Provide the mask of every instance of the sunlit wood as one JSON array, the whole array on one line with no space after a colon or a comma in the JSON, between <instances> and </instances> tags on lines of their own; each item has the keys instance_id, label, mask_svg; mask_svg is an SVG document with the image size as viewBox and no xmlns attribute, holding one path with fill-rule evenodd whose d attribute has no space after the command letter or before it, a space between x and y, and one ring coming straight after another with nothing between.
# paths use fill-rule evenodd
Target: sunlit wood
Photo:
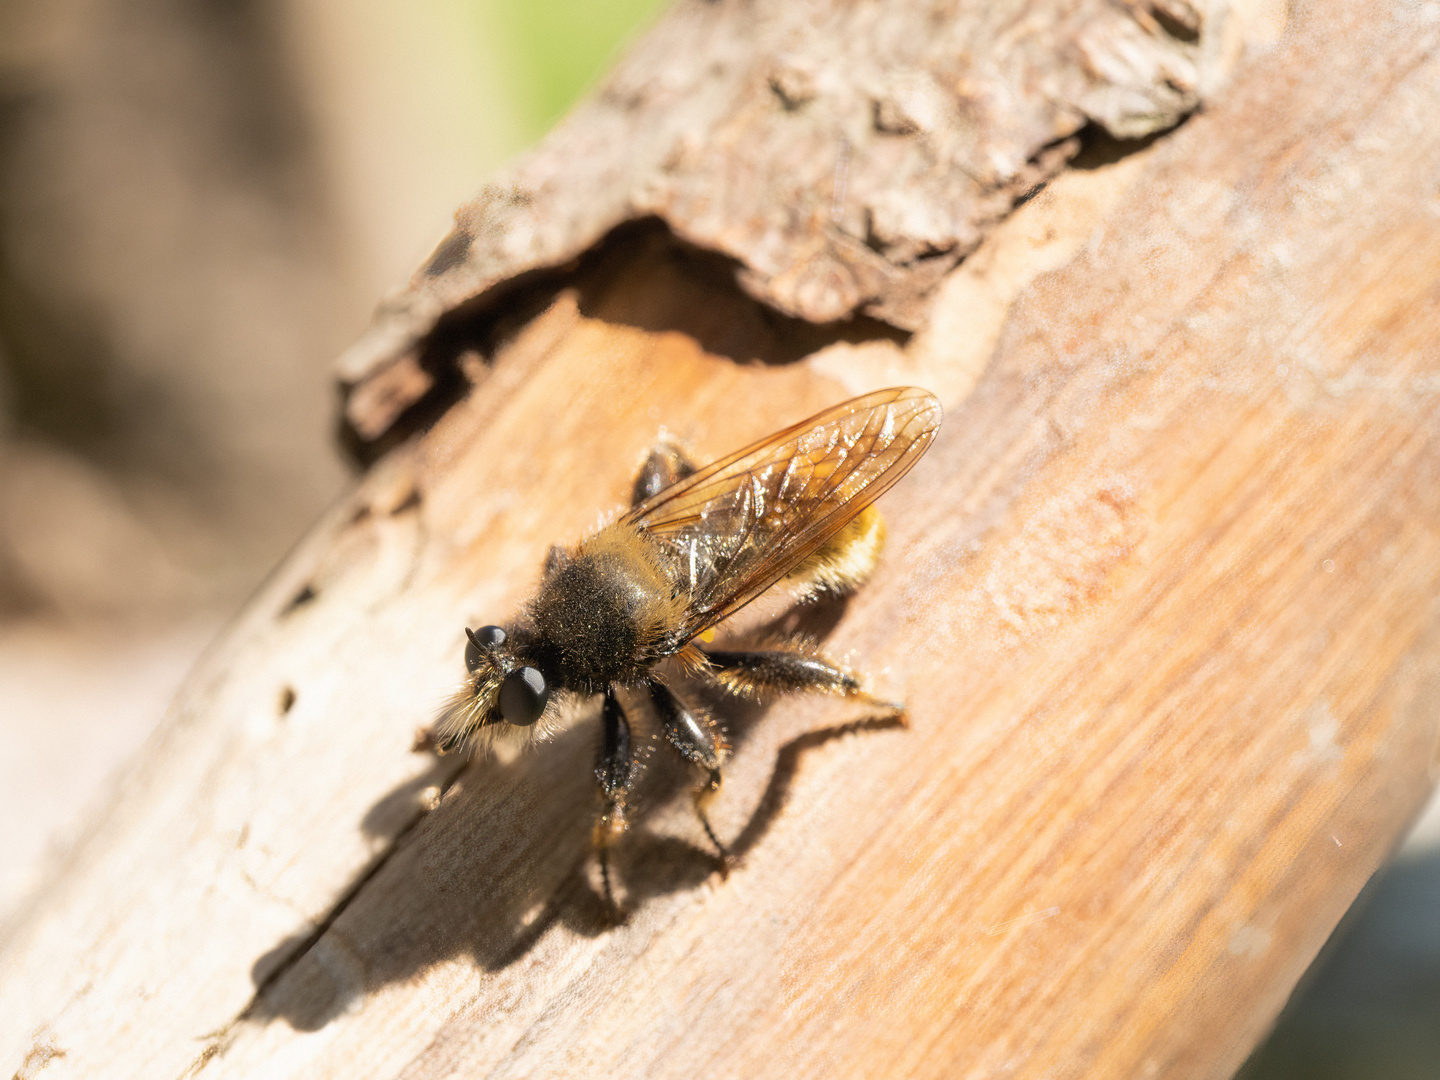
<instances>
[{"instance_id":1,"label":"sunlit wood","mask_svg":"<svg viewBox=\"0 0 1440 1080\"><path fill-rule=\"evenodd\" d=\"M1440 202L1440 28L1416 8L1308 4L1305 24L1172 136L1096 172L1068 171L1004 222L940 287L920 333L833 344L780 364L785 327L652 231L621 237L469 370L477 385L429 431L384 456L268 582L190 679L168 723L0 953L0 1064L29 1077L95 1076L1134 1077L1226 1077L1243 1059L1342 913L1426 797L1440 766ZM630 922L607 925L589 849L596 726L586 719L535 752L463 765L408 749L462 673L463 626L509 618L533 587L549 544L578 537L625 503L635 470L662 425L706 459L857 393L895 383L934 388L947 410L935 447L881 503L890 539L876 576L848 605L809 613L827 644L909 705L910 728L857 729L843 703L793 700L731 716L735 756L711 815L745 860L722 880L689 811L689 776L653 754L635 829L615 851Z\"/></svg>"}]
</instances>

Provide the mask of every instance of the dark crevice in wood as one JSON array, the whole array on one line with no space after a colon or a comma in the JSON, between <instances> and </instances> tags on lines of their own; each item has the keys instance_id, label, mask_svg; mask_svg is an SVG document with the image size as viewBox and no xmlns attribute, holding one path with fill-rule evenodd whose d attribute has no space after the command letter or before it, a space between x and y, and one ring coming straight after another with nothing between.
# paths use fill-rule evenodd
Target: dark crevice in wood
<instances>
[{"instance_id":1,"label":"dark crevice in wood","mask_svg":"<svg viewBox=\"0 0 1440 1080\"><path fill-rule=\"evenodd\" d=\"M767 7L759 23L745 5L677 5L570 120L462 207L455 227L404 292L391 299L372 330L342 359L353 452L365 460L433 419L435 404L467 383L433 366L435 349L455 327L486 337L482 323L537 284L552 295L569 274L646 229L669 229L672 251L717 264L727 290L759 299L765 309L824 323L858 312L913 332L923 325L936 281L1022 198L1061 169L1074 149L1048 141L1086 116L1126 133L1171 126L1198 105L1221 51L1204 47L1217 5L1196 0L1086 0L1027 8L1023 35L1009 16L951 0L878 15L851 3ZM998 162L1025 162L1013 177L995 170ZM892 21L910 33L874 33ZM852 332L868 324L858 319L839 324Z\"/></svg>"},{"instance_id":2,"label":"dark crevice in wood","mask_svg":"<svg viewBox=\"0 0 1440 1080\"><path fill-rule=\"evenodd\" d=\"M911 335L876 319L861 316L823 325L786 315L747 294L737 280L744 267L736 260L682 241L659 219L649 218L620 225L583 256L564 267L523 273L445 314L422 344L415 363L433 380L428 392L402 412L379 439L365 441L342 414L339 423L339 440L354 460L366 465L410 437L429 428L468 391L472 383L465 368L488 363L501 347L551 304L562 289L575 289L582 315L655 333L686 333L706 352L742 363L789 364L833 343L890 340L903 345Z\"/></svg>"},{"instance_id":3,"label":"dark crevice in wood","mask_svg":"<svg viewBox=\"0 0 1440 1080\"><path fill-rule=\"evenodd\" d=\"M313 602L320 595L313 583L306 582L291 598L280 611L279 616L283 618L293 614L296 610Z\"/></svg>"},{"instance_id":4,"label":"dark crevice in wood","mask_svg":"<svg viewBox=\"0 0 1440 1080\"><path fill-rule=\"evenodd\" d=\"M338 440L354 460L367 465L398 444L427 429L466 394L495 354L568 288L576 290L582 315L655 333L680 332L692 338L705 352L741 363L791 364L833 343L889 340L904 346L910 333L878 319L861 315L823 325L787 315L748 294L740 283L746 268L738 259L683 241L661 219L650 217L620 224L583 255L563 266L523 272L445 313L411 359L429 388L373 439L365 439L341 412L338 427ZM1095 169L1141 151L1177 127L1171 127L1134 139L1117 139L1093 121L1078 132L1042 146L1015 180L1014 210L1036 196L1059 168ZM938 249L910 258L908 266L953 258L950 251ZM871 250L884 255L886 245L871 228L862 242ZM431 260L455 256L443 244Z\"/></svg>"},{"instance_id":5,"label":"dark crevice in wood","mask_svg":"<svg viewBox=\"0 0 1440 1080\"><path fill-rule=\"evenodd\" d=\"M889 340L903 345L911 335L877 319L860 316L821 325L784 314L747 294L737 281L745 269L736 259L680 241L662 221L652 218L621 226L583 260L576 281L583 315L656 333L681 332L694 339L705 351L740 363L791 364L833 343Z\"/></svg>"},{"instance_id":6,"label":"dark crevice in wood","mask_svg":"<svg viewBox=\"0 0 1440 1080\"><path fill-rule=\"evenodd\" d=\"M1071 168L1086 171L1113 164L1132 154L1145 150L1159 139L1177 130L1178 126L1154 132L1137 139L1118 139L1098 124L1090 123L1078 133L1082 147L1069 163Z\"/></svg>"},{"instance_id":7,"label":"dark crevice in wood","mask_svg":"<svg viewBox=\"0 0 1440 1080\"><path fill-rule=\"evenodd\" d=\"M1165 33L1177 41L1192 45L1199 43L1202 28L1200 22L1193 18L1193 12L1189 18L1184 16L1180 9L1170 10L1164 2L1150 5L1149 13Z\"/></svg>"}]
</instances>

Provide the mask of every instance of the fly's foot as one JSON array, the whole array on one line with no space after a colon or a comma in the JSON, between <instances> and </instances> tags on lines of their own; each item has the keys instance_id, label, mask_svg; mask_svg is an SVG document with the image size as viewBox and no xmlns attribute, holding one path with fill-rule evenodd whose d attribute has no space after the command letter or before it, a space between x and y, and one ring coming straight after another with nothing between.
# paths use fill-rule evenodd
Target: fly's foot
<instances>
[{"instance_id":1,"label":"fly's foot","mask_svg":"<svg viewBox=\"0 0 1440 1080\"><path fill-rule=\"evenodd\" d=\"M731 868L738 865L738 861L728 848L719 838L710 821L707 808L709 801L718 790L721 782L721 774L718 768L710 769L710 774L705 784L696 791L693 804L696 815L707 837L715 851L718 867L722 880L727 879Z\"/></svg>"}]
</instances>

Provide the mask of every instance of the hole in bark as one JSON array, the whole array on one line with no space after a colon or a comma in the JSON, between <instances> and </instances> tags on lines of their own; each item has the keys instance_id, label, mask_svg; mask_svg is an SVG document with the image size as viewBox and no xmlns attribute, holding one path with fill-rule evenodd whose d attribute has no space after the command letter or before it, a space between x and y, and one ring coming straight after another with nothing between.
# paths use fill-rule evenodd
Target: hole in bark
<instances>
[{"instance_id":1,"label":"hole in bark","mask_svg":"<svg viewBox=\"0 0 1440 1080\"><path fill-rule=\"evenodd\" d=\"M380 439L366 442L341 417L338 439L355 459L367 464L398 443L429 427L485 375L490 360L503 344L548 307L563 288L575 288L583 315L654 332L675 331L690 336L708 353L741 362L792 363L832 343L887 339L904 345L910 334L875 319L862 316L823 325L785 315L746 294L738 282L740 262L681 241L657 218L621 224L583 256L562 267L521 274L445 314L420 347L416 363L434 380L429 390L399 416Z\"/></svg>"},{"instance_id":2,"label":"hole in bark","mask_svg":"<svg viewBox=\"0 0 1440 1080\"><path fill-rule=\"evenodd\" d=\"M1011 208L1010 213L1012 213L1036 197L1039 193L1045 189L1046 183L1042 182L1030 188L1016 199Z\"/></svg>"},{"instance_id":3,"label":"hole in bark","mask_svg":"<svg viewBox=\"0 0 1440 1080\"><path fill-rule=\"evenodd\" d=\"M863 242L868 249L878 254L884 255L885 245L878 235L875 229L873 212L867 209L865 215L865 233Z\"/></svg>"},{"instance_id":4,"label":"hole in bark","mask_svg":"<svg viewBox=\"0 0 1440 1080\"><path fill-rule=\"evenodd\" d=\"M836 342L859 342L883 339L903 344L910 335L876 319L861 316L821 325L783 314L746 294L737 282L742 266L738 261L679 241L662 222L653 219L617 229L582 264L576 279L583 314L657 333L671 331L689 335L708 353L743 363L788 364Z\"/></svg>"},{"instance_id":5,"label":"hole in bark","mask_svg":"<svg viewBox=\"0 0 1440 1080\"><path fill-rule=\"evenodd\" d=\"M1080 137L1074 133L1041 146L1009 180L1007 185L1013 201L1007 213L1012 213L1039 194L1052 179L1070 165L1082 145Z\"/></svg>"},{"instance_id":6,"label":"hole in bark","mask_svg":"<svg viewBox=\"0 0 1440 1080\"><path fill-rule=\"evenodd\" d=\"M279 697L278 709L281 716L287 715L294 705L297 699L297 694L293 687L286 685L282 690Z\"/></svg>"}]
</instances>

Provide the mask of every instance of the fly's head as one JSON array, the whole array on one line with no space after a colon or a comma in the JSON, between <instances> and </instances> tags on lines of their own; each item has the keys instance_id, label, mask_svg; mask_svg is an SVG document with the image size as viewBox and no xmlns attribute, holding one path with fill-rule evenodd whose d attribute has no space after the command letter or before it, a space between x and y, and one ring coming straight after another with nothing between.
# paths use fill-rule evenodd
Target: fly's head
<instances>
[{"instance_id":1,"label":"fly's head","mask_svg":"<svg viewBox=\"0 0 1440 1080\"><path fill-rule=\"evenodd\" d=\"M451 701L435 730L436 746L442 753L456 750L469 742L492 737L508 729L520 729L532 733L546 712L554 688L539 668L528 660L525 636L498 626L484 626L477 630L466 629L465 661L468 674L465 686Z\"/></svg>"}]
</instances>

